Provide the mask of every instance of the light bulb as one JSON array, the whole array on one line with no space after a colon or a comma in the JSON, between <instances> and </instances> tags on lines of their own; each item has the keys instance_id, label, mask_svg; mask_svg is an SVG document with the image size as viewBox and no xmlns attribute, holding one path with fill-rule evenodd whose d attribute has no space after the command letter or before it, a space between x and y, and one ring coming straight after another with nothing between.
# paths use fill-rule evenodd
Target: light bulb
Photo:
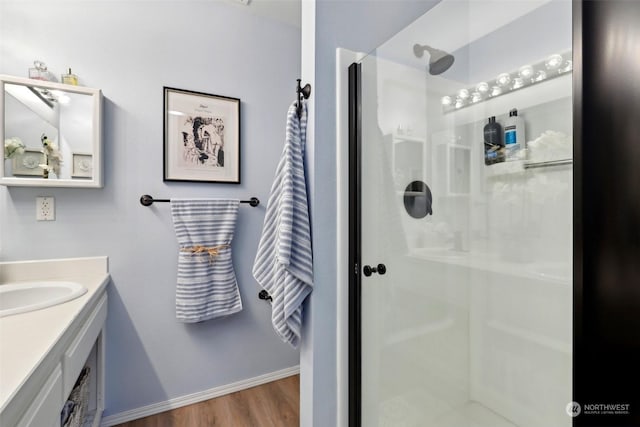
<instances>
[{"instance_id":1,"label":"light bulb","mask_svg":"<svg viewBox=\"0 0 640 427\"><path fill-rule=\"evenodd\" d=\"M444 96L443 98L442 96L441 102L443 106L448 106L452 104L452 98L449 96Z\"/></svg>"},{"instance_id":2,"label":"light bulb","mask_svg":"<svg viewBox=\"0 0 640 427\"><path fill-rule=\"evenodd\" d=\"M522 78L520 77L516 77L513 81L512 89L517 89L521 88L524 84L524 82Z\"/></svg>"},{"instance_id":3,"label":"light bulb","mask_svg":"<svg viewBox=\"0 0 640 427\"><path fill-rule=\"evenodd\" d=\"M482 96L479 91L474 91L471 95L471 101L472 103L476 103L482 100Z\"/></svg>"},{"instance_id":4,"label":"light bulb","mask_svg":"<svg viewBox=\"0 0 640 427\"><path fill-rule=\"evenodd\" d=\"M558 54L554 54L554 55L549 56L545 62L545 66L548 70L552 70L556 69L562 64L563 60L562 56Z\"/></svg>"},{"instance_id":5,"label":"light bulb","mask_svg":"<svg viewBox=\"0 0 640 427\"><path fill-rule=\"evenodd\" d=\"M466 89L461 89L458 93L458 97L464 100L468 99L470 95L468 90Z\"/></svg>"},{"instance_id":6,"label":"light bulb","mask_svg":"<svg viewBox=\"0 0 640 427\"><path fill-rule=\"evenodd\" d=\"M547 76L546 72L542 70L539 70L535 75L533 79L535 82L539 82L545 80Z\"/></svg>"},{"instance_id":7,"label":"light bulb","mask_svg":"<svg viewBox=\"0 0 640 427\"><path fill-rule=\"evenodd\" d=\"M465 101L462 99L458 98L456 99L455 108L460 108L464 106L465 105Z\"/></svg>"},{"instance_id":8,"label":"light bulb","mask_svg":"<svg viewBox=\"0 0 640 427\"><path fill-rule=\"evenodd\" d=\"M489 85L485 82L481 82L476 85L476 89L478 93L484 94L488 92L489 90Z\"/></svg>"},{"instance_id":9,"label":"light bulb","mask_svg":"<svg viewBox=\"0 0 640 427\"><path fill-rule=\"evenodd\" d=\"M493 86L491 92L491 96L497 96L501 94L502 94L502 89L498 86Z\"/></svg>"},{"instance_id":10,"label":"light bulb","mask_svg":"<svg viewBox=\"0 0 640 427\"><path fill-rule=\"evenodd\" d=\"M559 69L559 72L563 73L570 72L572 69L572 62L571 60L567 60L562 68Z\"/></svg>"},{"instance_id":11,"label":"light bulb","mask_svg":"<svg viewBox=\"0 0 640 427\"><path fill-rule=\"evenodd\" d=\"M519 74L523 79L527 79L532 77L533 73L533 67L530 65L524 65L526 66L522 66L519 70Z\"/></svg>"},{"instance_id":12,"label":"light bulb","mask_svg":"<svg viewBox=\"0 0 640 427\"><path fill-rule=\"evenodd\" d=\"M510 75L507 73L502 73L497 76L496 81L496 82L499 86L504 87L508 85L511 81Z\"/></svg>"}]
</instances>

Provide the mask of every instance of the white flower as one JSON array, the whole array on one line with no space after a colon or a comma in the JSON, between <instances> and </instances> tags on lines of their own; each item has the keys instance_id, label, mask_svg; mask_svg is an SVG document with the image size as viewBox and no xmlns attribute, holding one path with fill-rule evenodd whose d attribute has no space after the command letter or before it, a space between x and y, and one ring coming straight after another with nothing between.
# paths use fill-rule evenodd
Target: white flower
<instances>
[{"instance_id":1,"label":"white flower","mask_svg":"<svg viewBox=\"0 0 640 427\"><path fill-rule=\"evenodd\" d=\"M56 144L49 140L47 136L43 133L41 136L41 140L43 147L43 152L47 161L46 165L48 165L47 171L51 171L58 176L60 175L60 166L62 162L62 156Z\"/></svg>"},{"instance_id":2,"label":"white flower","mask_svg":"<svg viewBox=\"0 0 640 427\"><path fill-rule=\"evenodd\" d=\"M4 144L4 158L7 159L12 158L20 154L24 153L25 145L20 139L16 137L5 139Z\"/></svg>"}]
</instances>

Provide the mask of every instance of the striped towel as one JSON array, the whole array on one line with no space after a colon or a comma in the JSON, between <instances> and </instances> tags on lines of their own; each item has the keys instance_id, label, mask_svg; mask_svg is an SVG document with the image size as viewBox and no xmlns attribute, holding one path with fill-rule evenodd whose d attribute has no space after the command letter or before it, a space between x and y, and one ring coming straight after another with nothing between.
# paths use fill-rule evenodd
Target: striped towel
<instances>
[{"instance_id":1,"label":"striped towel","mask_svg":"<svg viewBox=\"0 0 640 427\"><path fill-rule=\"evenodd\" d=\"M180 249L178 260L178 272L176 294L176 315L178 320L189 323L193 323L231 314L241 310L242 306L231 256L231 247L239 204L239 200L179 200L171 199L171 208L174 226Z\"/></svg>"},{"instance_id":2,"label":"striped towel","mask_svg":"<svg viewBox=\"0 0 640 427\"><path fill-rule=\"evenodd\" d=\"M288 110L286 136L282 157L277 168L267 207L262 234L253 268L253 275L263 289L269 292L272 298L272 322L275 330L282 339L297 349L301 336L302 302L311 291L313 284L313 272L311 238L303 160L306 135L306 123L307 117L306 104L303 104L301 117L297 117L295 101Z\"/></svg>"}]
</instances>

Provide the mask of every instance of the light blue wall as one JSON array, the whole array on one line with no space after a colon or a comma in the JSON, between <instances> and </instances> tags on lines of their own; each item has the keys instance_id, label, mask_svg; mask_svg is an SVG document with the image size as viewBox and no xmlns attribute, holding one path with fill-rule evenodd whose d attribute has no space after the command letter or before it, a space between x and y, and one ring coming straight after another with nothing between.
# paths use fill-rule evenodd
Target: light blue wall
<instances>
[{"instance_id":1,"label":"light blue wall","mask_svg":"<svg viewBox=\"0 0 640 427\"><path fill-rule=\"evenodd\" d=\"M304 403L311 408L302 420L304 426L316 426L335 425L337 417L337 396L336 301L338 288L343 289L348 283L336 279L336 234L327 230L336 230L336 111L336 48L343 48L359 52L369 52L431 8L438 1L407 1L401 0L351 1L316 0L315 17L315 79L314 96L315 130L312 146L308 148L311 187L314 255L314 291L307 307L305 332L313 338L305 342L303 353L312 355L313 366L302 372L312 378L303 384L313 391L312 401Z\"/></svg>"},{"instance_id":2,"label":"light blue wall","mask_svg":"<svg viewBox=\"0 0 640 427\"><path fill-rule=\"evenodd\" d=\"M269 305L256 297L258 288L250 273L272 178L283 145L286 109L294 97L295 78L300 74L300 29L253 15L231 4L219 1L0 1L0 73L25 76L34 59L44 60L57 75L69 66L79 75L81 84L102 89L104 97L105 188L99 190L0 188L1 260L14 260L109 255L112 283L109 290L109 315L107 325L107 376L106 415L113 414L297 365L299 354L280 341L271 328ZM177 246L167 203L145 208L137 200L145 192L158 197L259 197L263 203L259 208L241 207L234 242L234 262L245 310L222 319L187 325L175 321L174 304ZM163 85L241 98L242 185L178 183L162 183ZM56 222L35 222L35 197L41 195L55 196Z\"/></svg>"}]
</instances>

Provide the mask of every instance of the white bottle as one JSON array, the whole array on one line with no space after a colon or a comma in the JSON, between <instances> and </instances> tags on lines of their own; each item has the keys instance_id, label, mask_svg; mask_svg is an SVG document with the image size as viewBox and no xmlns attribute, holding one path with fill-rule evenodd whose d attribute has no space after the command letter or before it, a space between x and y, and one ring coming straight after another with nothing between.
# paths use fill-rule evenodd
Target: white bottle
<instances>
[{"instance_id":1,"label":"white bottle","mask_svg":"<svg viewBox=\"0 0 640 427\"><path fill-rule=\"evenodd\" d=\"M504 140L506 151L506 161L519 160L520 158L520 151L525 149L525 127L524 120L518 116L518 112L515 108L509 111L509 116L505 122L504 127L505 135Z\"/></svg>"}]
</instances>

